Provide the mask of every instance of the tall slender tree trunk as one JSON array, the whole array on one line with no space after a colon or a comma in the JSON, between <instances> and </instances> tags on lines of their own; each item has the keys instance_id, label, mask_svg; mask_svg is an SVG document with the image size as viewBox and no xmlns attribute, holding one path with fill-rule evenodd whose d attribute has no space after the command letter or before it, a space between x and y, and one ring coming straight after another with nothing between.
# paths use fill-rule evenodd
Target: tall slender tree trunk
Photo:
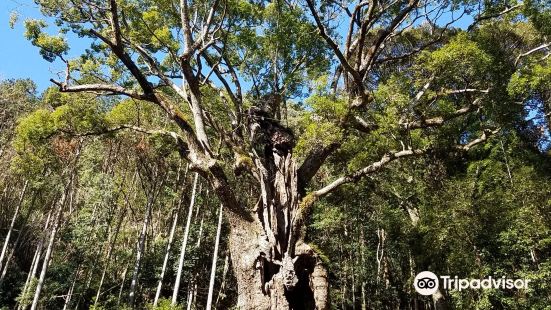
<instances>
[{"instance_id":1,"label":"tall slender tree trunk","mask_svg":"<svg viewBox=\"0 0 551 310\"><path fill-rule=\"evenodd\" d=\"M191 310L192 306L195 306L197 298L198 286L197 280L198 276L198 272L195 272L188 286L188 296L189 296L187 304L187 310ZM195 246L196 249L199 249L201 244L203 232L204 214L202 214L201 219L199 226L199 230L197 238L197 242ZM196 221L199 212L200 206L197 206L195 213L194 222ZM205 197L208 197L208 189L205 195ZM199 186L199 192L201 192L201 186Z\"/></svg>"},{"instance_id":2,"label":"tall slender tree trunk","mask_svg":"<svg viewBox=\"0 0 551 310\"><path fill-rule=\"evenodd\" d=\"M10 185L9 181L7 182L6 182L5 186L4 186L0 200L1 201L3 202L7 200L8 194L8 187L9 189L11 185Z\"/></svg>"},{"instance_id":3,"label":"tall slender tree trunk","mask_svg":"<svg viewBox=\"0 0 551 310\"><path fill-rule=\"evenodd\" d=\"M117 301L117 308L119 308L121 302L124 286L128 269L128 265L126 265L123 271L122 276L121 285L120 287L118 296Z\"/></svg>"},{"instance_id":4,"label":"tall slender tree trunk","mask_svg":"<svg viewBox=\"0 0 551 310\"><path fill-rule=\"evenodd\" d=\"M128 202L127 202L120 213L118 221L116 225L115 232L108 237L109 242L108 250L105 261L97 291L96 296L94 300L94 306L97 306L101 293L107 270L110 264L110 260L113 252L118 235L126 214L128 206ZM111 155L113 149L112 145L109 150L109 154L104 161L102 171L114 178L115 171L114 170L114 165L109 165L109 162L116 162L117 153L114 154L113 159ZM123 184L127 177L127 174L124 174L123 180L119 186L119 190L114 201L116 201L123 190L122 188ZM131 179L130 184L134 184L136 174L133 175L135 176ZM115 202L114 204L116 207L117 205ZM110 218L109 225L110 225L111 220Z\"/></svg>"},{"instance_id":5,"label":"tall slender tree trunk","mask_svg":"<svg viewBox=\"0 0 551 310\"><path fill-rule=\"evenodd\" d=\"M198 289L198 284L197 280L198 276L198 271L194 273L189 285L188 288L191 297L188 301L187 310L191 310L192 306L196 308L197 297ZM196 249L199 249L201 244L203 234L204 214L202 212L200 222L196 246L195 244ZM201 205L197 205L195 209L195 213L193 217L192 223L196 225L201 209ZM202 192L202 184L198 183L197 196ZM209 188L207 187L203 197L209 197Z\"/></svg>"},{"instance_id":6,"label":"tall slender tree trunk","mask_svg":"<svg viewBox=\"0 0 551 310\"><path fill-rule=\"evenodd\" d=\"M188 296L189 296L187 304L187 310L191 310L192 306L196 308L197 297L198 289L198 284L197 280L198 276L198 272L195 272L188 286ZM199 249L201 244L203 232L204 214L201 214L201 220L199 226L199 230L197 238L197 242L195 246L196 249ZM198 205L195 212L194 224L197 220L200 208ZM202 192L201 191L201 186L199 185L198 193ZM208 189L205 194L205 197L208 197Z\"/></svg>"},{"instance_id":7,"label":"tall slender tree trunk","mask_svg":"<svg viewBox=\"0 0 551 310\"><path fill-rule=\"evenodd\" d=\"M185 187L181 193L177 205L177 207L173 210L172 223L166 248L163 263L155 296L153 305L156 307L161 293L164 278L167 268L171 250L174 239L176 229L178 221L179 213L180 213L183 199L183 196L185 192ZM186 178L189 165L184 173L184 181ZM176 184L179 184L180 174L179 176L180 171L178 171L178 176Z\"/></svg>"},{"instance_id":8,"label":"tall slender tree trunk","mask_svg":"<svg viewBox=\"0 0 551 310\"><path fill-rule=\"evenodd\" d=\"M216 271L216 266L218 255L219 242L220 238L222 224L223 212L223 204L220 205L218 223L214 249L213 258L210 277L208 294L206 308L208 310L212 309L212 301L214 288L214 284Z\"/></svg>"},{"instance_id":9,"label":"tall slender tree trunk","mask_svg":"<svg viewBox=\"0 0 551 310\"><path fill-rule=\"evenodd\" d=\"M362 301L361 308L362 310L366 310L367 308L366 298L365 289L365 282L362 282L361 287L362 291L361 292Z\"/></svg>"},{"instance_id":10,"label":"tall slender tree trunk","mask_svg":"<svg viewBox=\"0 0 551 310\"><path fill-rule=\"evenodd\" d=\"M67 310L71 302L74 290L78 277L81 267L81 265L80 264L75 272L70 288L68 292L65 297L65 301L64 303L63 310Z\"/></svg>"},{"instance_id":11,"label":"tall slender tree trunk","mask_svg":"<svg viewBox=\"0 0 551 310\"><path fill-rule=\"evenodd\" d=\"M58 205L58 207L54 216L54 220L49 239L43 263L42 268L38 281L35 292L32 305L31 306L31 310L37 309L40 296L43 285L46 275L50 260L52 254L56 236L59 226L62 213L69 190L73 180L74 172L67 187L63 192L61 199Z\"/></svg>"},{"instance_id":12,"label":"tall slender tree trunk","mask_svg":"<svg viewBox=\"0 0 551 310\"><path fill-rule=\"evenodd\" d=\"M355 279L355 274L354 267L355 267L352 261L352 257L351 259L352 265L351 279L351 283L352 305L352 309L355 310L356 308L356 304L355 287L356 286Z\"/></svg>"},{"instance_id":13,"label":"tall slender tree trunk","mask_svg":"<svg viewBox=\"0 0 551 310\"><path fill-rule=\"evenodd\" d=\"M31 272L34 268L35 264L37 265L41 253L39 252L39 248L38 245L33 256L33 260L32 258L30 269L27 275L27 277L22 290L20 294L21 296L25 296L29 284L33 276L31 273ZM21 307L20 303L17 307L17 309L20 309Z\"/></svg>"},{"instance_id":14,"label":"tall slender tree trunk","mask_svg":"<svg viewBox=\"0 0 551 310\"><path fill-rule=\"evenodd\" d=\"M172 298L171 304L176 305L178 297L180 286L181 279L185 257L185 253L187 245L193 210L195 202L197 185L198 179L198 173L195 173L194 178L191 199L188 212L188 215L184 231L184 235L182 241L180 252L178 268Z\"/></svg>"},{"instance_id":15,"label":"tall slender tree trunk","mask_svg":"<svg viewBox=\"0 0 551 310\"><path fill-rule=\"evenodd\" d=\"M130 288L129 299L131 307L134 307L135 304L136 290L140 268L144 250L147 232L152 215L152 207L154 203L154 193L151 193L147 203L145 220L144 221L137 245L136 261L135 261L133 274Z\"/></svg>"},{"instance_id":16,"label":"tall slender tree trunk","mask_svg":"<svg viewBox=\"0 0 551 310\"><path fill-rule=\"evenodd\" d=\"M126 213L126 207L121 213L121 215L118 221L115 231L113 235L113 238L110 243L109 246L105 262L105 265L103 269L98 288L94 302L94 307L98 304L101 293L101 291L106 274L110 261L115 244L125 215Z\"/></svg>"},{"instance_id":17,"label":"tall slender tree trunk","mask_svg":"<svg viewBox=\"0 0 551 310\"><path fill-rule=\"evenodd\" d=\"M342 263L344 264L344 275L342 280L343 284L342 294L341 299L341 308L344 309L345 309L346 305L346 301L347 285L347 277L348 273L347 266L346 262L343 261Z\"/></svg>"},{"instance_id":18,"label":"tall slender tree trunk","mask_svg":"<svg viewBox=\"0 0 551 310\"><path fill-rule=\"evenodd\" d=\"M189 283L187 295L187 305L186 310L191 310L194 297L195 288L196 284L192 282L190 283Z\"/></svg>"},{"instance_id":19,"label":"tall slender tree trunk","mask_svg":"<svg viewBox=\"0 0 551 310\"><path fill-rule=\"evenodd\" d=\"M0 276L0 284L2 283L7 273L9 264L18 247L19 247L19 242L23 235L22 230L20 230L13 244L12 250L9 253L5 261L6 261L4 268L1 275ZM37 193L35 192L31 201L25 217L23 218L21 227L25 227L26 224L29 217L32 213L35 206L36 196L37 198ZM22 203L22 200L19 202Z\"/></svg>"},{"instance_id":20,"label":"tall slender tree trunk","mask_svg":"<svg viewBox=\"0 0 551 310\"><path fill-rule=\"evenodd\" d=\"M32 263L27 277L26 281L22 290L21 296L25 296L29 290L29 286L31 282L35 277L37 272L41 256L42 256L42 251L45 240L47 236L46 235L42 235L36 248ZM46 232L49 226L51 218L52 212L53 211L49 211L42 231ZM29 306L27 305L23 305L19 304L18 309L22 309L23 307Z\"/></svg>"},{"instance_id":21,"label":"tall slender tree trunk","mask_svg":"<svg viewBox=\"0 0 551 310\"><path fill-rule=\"evenodd\" d=\"M222 277L221 284L217 297L215 304L215 309L218 309L219 302L220 302L224 295L225 290L226 276L229 269L229 257L230 256L226 255L224 260L224 264Z\"/></svg>"},{"instance_id":22,"label":"tall slender tree trunk","mask_svg":"<svg viewBox=\"0 0 551 310\"><path fill-rule=\"evenodd\" d=\"M11 222L5 239L4 242L0 256L0 270L3 270L3 264L5 256L13 229L15 224L15 222L19 214L20 209L22 205L24 196L26 192L28 185L28 180L26 180L22 189L21 192L18 203ZM7 260L6 262L6 267L4 268L7 268L8 262Z\"/></svg>"},{"instance_id":23,"label":"tall slender tree trunk","mask_svg":"<svg viewBox=\"0 0 551 310\"><path fill-rule=\"evenodd\" d=\"M84 288L81 291L86 292L90 288L98 260L92 260L91 265L88 269L84 276L85 282ZM96 225L97 217L97 211L99 207L99 204L94 204L90 218L92 227ZM93 233L86 236L85 240L86 244L92 240L96 239L97 233L95 229ZM75 309L79 309L80 304L83 300L84 295L82 293L77 300L75 305ZM103 243L102 246L97 247L95 257L100 257L103 250ZM69 206L70 211L72 209L73 201L72 195Z\"/></svg>"},{"instance_id":24,"label":"tall slender tree trunk","mask_svg":"<svg viewBox=\"0 0 551 310\"><path fill-rule=\"evenodd\" d=\"M366 261L365 256L364 243L365 245L365 237L363 228L360 228L359 243L358 250L359 248L360 256L360 262L361 266L365 266ZM367 310L366 294L365 290L366 282L364 277L362 275L361 280L361 300L362 298L361 309L363 310Z\"/></svg>"}]
</instances>

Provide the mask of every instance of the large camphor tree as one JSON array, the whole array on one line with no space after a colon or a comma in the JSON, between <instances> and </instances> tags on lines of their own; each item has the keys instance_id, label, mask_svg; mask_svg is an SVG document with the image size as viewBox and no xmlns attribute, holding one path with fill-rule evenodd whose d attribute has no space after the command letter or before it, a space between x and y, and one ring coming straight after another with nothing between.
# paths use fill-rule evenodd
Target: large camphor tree
<instances>
[{"instance_id":1,"label":"large camphor tree","mask_svg":"<svg viewBox=\"0 0 551 310\"><path fill-rule=\"evenodd\" d=\"M52 81L61 92L94 94L149 103L166 113L167 123L161 128L145 128L136 123L98 122L91 131L70 133L76 135L99 135L123 130L165 136L168 142L208 184L224 206L231 229L229 240L232 265L238 288L238 309L329 309L328 272L313 247L308 245L305 226L315 202L340 188L375 173L397 160L440 154L459 156L503 131L515 129L512 120L523 121L527 108L549 110L549 4L544 1L350 1L140 0L35 0L46 17L60 28L60 34L52 34L45 20L26 20L26 35L47 61L61 61L67 69ZM69 59L69 40L90 42L81 56ZM342 175L329 181L324 165L330 158L335 163L330 175Z\"/></svg>"}]
</instances>

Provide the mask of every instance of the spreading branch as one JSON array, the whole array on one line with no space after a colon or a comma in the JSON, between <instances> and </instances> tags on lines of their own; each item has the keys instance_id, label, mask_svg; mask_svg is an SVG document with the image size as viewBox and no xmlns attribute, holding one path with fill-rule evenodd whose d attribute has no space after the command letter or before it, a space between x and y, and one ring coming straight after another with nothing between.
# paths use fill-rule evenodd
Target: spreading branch
<instances>
[{"instance_id":1,"label":"spreading branch","mask_svg":"<svg viewBox=\"0 0 551 310\"><path fill-rule=\"evenodd\" d=\"M479 104L480 98L472 103L465 107L456 110L444 116L438 116L426 119L427 118L423 118L419 120L407 122L403 121L399 122L399 124L402 128L410 130L414 129L434 127L441 126L446 122L468 113L476 109L480 108Z\"/></svg>"},{"instance_id":2,"label":"spreading branch","mask_svg":"<svg viewBox=\"0 0 551 310\"><path fill-rule=\"evenodd\" d=\"M298 179L298 184L299 190L303 191L310 181L314 176L330 154L332 154L341 144L336 142L330 144L326 146L319 147L315 147L306 158L300 167L297 171Z\"/></svg>"},{"instance_id":3,"label":"spreading branch","mask_svg":"<svg viewBox=\"0 0 551 310\"><path fill-rule=\"evenodd\" d=\"M149 129L133 125L128 124L125 124L114 127L102 129L88 132L80 133L66 132L72 135L80 137L93 136L97 136L106 134L113 133L126 129L142 133L150 135L161 135L168 136L172 138L176 141L183 141L183 137L176 132L160 129Z\"/></svg>"},{"instance_id":4,"label":"spreading branch","mask_svg":"<svg viewBox=\"0 0 551 310\"><path fill-rule=\"evenodd\" d=\"M143 94L137 93L129 90L123 87L117 85L101 84L89 84L69 86L65 82L61 82L53 79L49 79L52 83L58 86L61 92L86 92L105 93L113 95L122 95L130 97L135 99L144 100L148 97Z\"/></svg>"},{"instance_id":5,"label":"spreading branch","mask_svg":"<svg viewBox=\"0 0 551 310\"><path fill-rule=\"evenodd\" d=\"M502 16L508 13L518 9L522 7L522 4L518 4L507 8L497 13L493 14L481 15L475 18L475 20L468 28L469 32L471 30L477 25L482 22L486 20L497 18Z\"/></svg>"},{"instance_id":6,"label":"spreading branch","mask_svg":"<svg viewBox=\"0 0 551 310\"><path fill-rule=\"evenodd\" d=\"M358 85L362 85L362 80L358 72L352 68L352 67L341 51L336 42L330 37L326 28L323 24L319 16L312 0L306 0L307 4L314 19L318 28L319 33L333 51L342 66L353 78Z\"/></svg>"},{"instance_id":7,"label":"spreading branch","mask_svg":"<svg viewBox=\"0 0 551 310\"><path fill-rule=\"evenodd\" d=\"M466 144L462 145L456 145L455 148L461 151L467 152L468 151L472 148L477 145L485 142L492 136L496 134L500 131L500 128L493 130L488 129L484 129L482 135L478 138L477 138Z\"/></svg>"},{"instance_id":8,"label":"spreading branch","mask_svg":"<svg viewBox=\"0 0 551 310\"><path fill-rule=\"evenodd\" d=\"M421 155L425 154L427 150L421 149L409 149L396 152L389 153L384 155L380 160L373 163L361 169L347 175L340 177L331 183L324 187L318 190L313 192L312 195L317 198L322 197L330 193L345 184L355 182L368 175L378 171L390 163L398 159L408 157Z\"/></svg>"},{"instance_id":9,"label":"spreading branch","mask_svg":"<svg viewBox=\"0 0 551 310\"><path fill-rule=\"evenodd\" d=\"M401 158L411 157L425 155L428 151L428 149L408 149L400 151L386 154L379 160L361 169L354 172L338 178L331 183L320 189L311 193L314 198L320 198L332 192L341 186L345 184L356 182L364 177L380 170L390 163ZM455 149L466 152L476 146L485 142L493 135L497 134L500 130L499 128L494 130L485 129L480 137L464 145L456 145Z\"/></svg>"},{"instance_id":10,"label":"spreading branch","mask_svg":"<svg viewBox=\"0 0 551 310\"><path fill-rule=\"evenodd\" d=\"M410 13L413 9L417 7L419 0L411 0L406 7L397 14L390 23L385 29L379 32L374 42L368 51L360 69L360 72L367 72L371 66L375 59L376 54L379 52L381 46L385 41L396 29Z\"/></svg>"},{"instance_id":11,"label":"spreading branch","mask_svg":"<svg viewBox=\"0 0 551 310\"><path fill-rule=\"evenodd\" d=\"M524 53L520 54L516 59L515 61L515 65L517 65L521 58L528 56L536 52L546 49L550 46L551 46L551 43L545 43Z\"/></svg>"}]
</instances>

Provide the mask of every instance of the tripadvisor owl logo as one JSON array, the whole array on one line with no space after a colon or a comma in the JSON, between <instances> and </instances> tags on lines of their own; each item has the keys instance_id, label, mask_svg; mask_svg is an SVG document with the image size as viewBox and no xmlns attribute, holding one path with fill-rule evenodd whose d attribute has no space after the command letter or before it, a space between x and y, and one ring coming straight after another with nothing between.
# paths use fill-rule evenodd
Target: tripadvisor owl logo
<instances>
[{"instance_id":1,"label":"tripadvisor owl logo","mask_svg":"<svg viewBox=\"0 0 551 310\"><path fill-rule=\"evenodd\" d=\"M415 289L419 294L427 296L434 294L438 290L440 283L443 290L454 290L461 291L467 289L528 289L530 279L513 279L503 276L501 277L489 276L483 279L470 279L460 278L457 276L440 276L440 277L429 271L423 271L416 275L413 284Z\"/></svg>"},{"instance_id":2,"label":"tripadvisor owl logo","mask_svg":"<svg viewBox=\"0 0 551 310\"><path fill-rule=\"evenodd\" d=\"M433 273L429 271L425 271L418 273L414 280L414 287L417 292L422 295L428 296L433 294L437 291L439 286L438 277Z\"/></svg>"}]
</instances>

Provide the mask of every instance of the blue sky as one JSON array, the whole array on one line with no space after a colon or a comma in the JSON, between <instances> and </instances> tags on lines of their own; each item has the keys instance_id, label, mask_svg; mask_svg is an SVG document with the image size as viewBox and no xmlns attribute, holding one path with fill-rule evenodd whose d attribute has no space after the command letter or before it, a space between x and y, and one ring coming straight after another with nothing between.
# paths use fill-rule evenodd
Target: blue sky
<instances>
[{"instance_id":1,"label":"blue sky","mask_svg":"<svg viewBox=\"0 0 551 310\"><path fill-rule=\"evenodd\" d=\"M38 7L32 0L0 0L0 37L3 42L7 42L0 49L0 80L4 79L23 78L30 78L37 84L39 92L52 85L49 79L57 77L57 73L61 72L65 70L64 64L59 61L53 63L49 63L40 56L38 48L34 47L24 36L24 20L35 18L43 18ZM74 35L69 34L68 37L71 43L72 51L69 52L69 58L80 55L85 47L85 42ZM18 21L13 29L10 28L9 24L11 12L16 12L19 16ZM53 30L53 35L57 30Z\"/></svg>"},{"instance_id":2,"label":"blue sky","mask_svg":"<svg viewBox=\"0 0 551 310\"><path fill-rule=\"evenodd\" d=\"M37 18L41 15L38 9L31 0L2 0L0 7L0 37L5 44L0 50L0 79L21 78L32 78L37 84L40 91L49 86L49 79L54 76L53 72L62 70L63 66L58 63L50 63L46 61L40 56L37 48L24 38L24 29L22 21L27 18ZM13 30L9 27L10 13L16 10L20 15L20 19Z\"/></svg>"}]
</instances>

